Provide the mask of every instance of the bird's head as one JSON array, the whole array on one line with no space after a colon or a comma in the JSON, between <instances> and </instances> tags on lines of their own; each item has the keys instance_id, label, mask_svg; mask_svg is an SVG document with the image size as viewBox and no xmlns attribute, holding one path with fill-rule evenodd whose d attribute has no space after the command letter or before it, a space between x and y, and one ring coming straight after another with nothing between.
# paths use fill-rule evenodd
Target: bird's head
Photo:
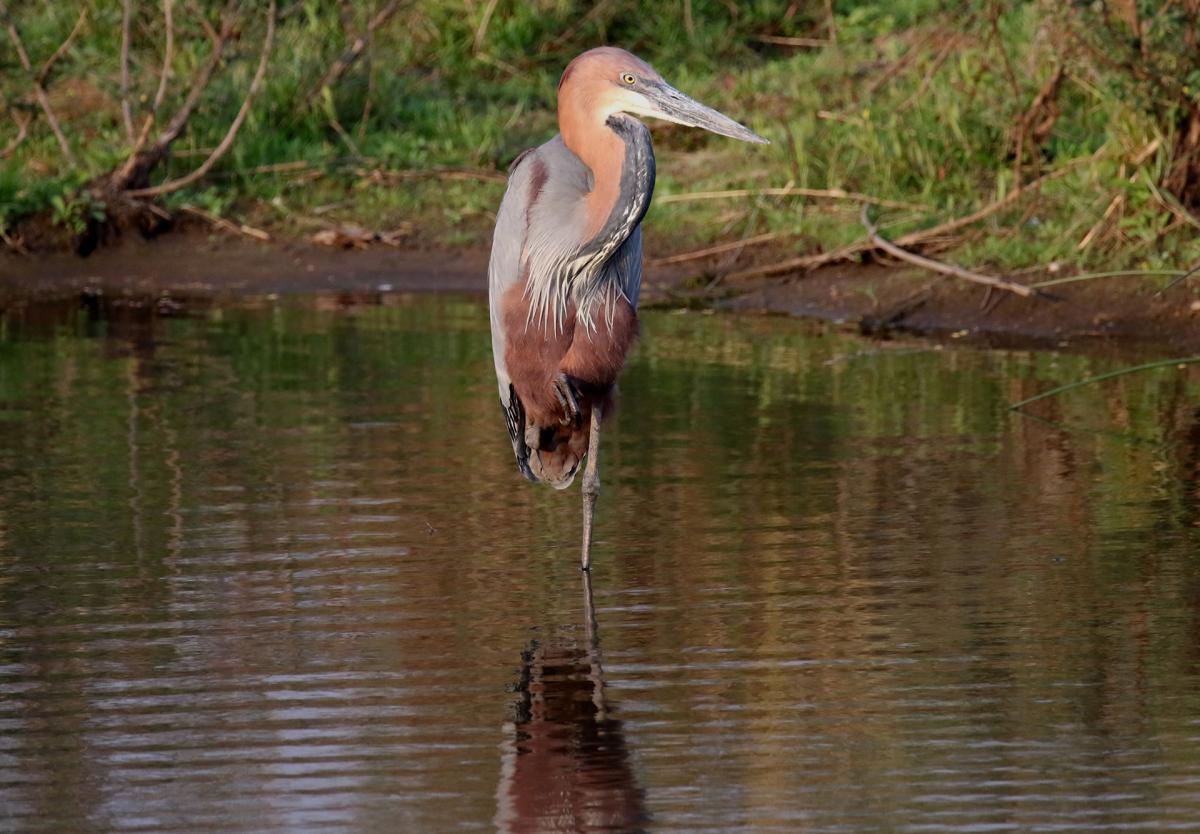
<instances>
[{"instance_id":1,"label":"bird's head","mask_svg":"<svg viewBox=\"0 0 1200 834\"><path fill-rule=\"evenodd\" d=\"M569 118L596 118L602 123L610 116L620 113L653 117L688 126L697 127L725 136L748 142L764 144L768 141L734 120L686 95L666 82L650 65L625 50L613 47L600 47L582 53L566 67L559 84L560 113L570 113Z\"/></svg>"}]
</instances>

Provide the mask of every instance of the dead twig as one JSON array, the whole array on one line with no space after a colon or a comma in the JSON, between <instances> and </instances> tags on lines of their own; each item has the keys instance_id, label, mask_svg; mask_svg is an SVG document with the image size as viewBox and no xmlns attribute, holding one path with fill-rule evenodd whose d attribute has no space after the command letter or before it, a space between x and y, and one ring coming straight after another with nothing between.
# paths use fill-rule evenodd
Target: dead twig
<instances>
[{"instance_id":1,"label":"dead twig","mask_svg":"<svg viewBox=\"0 0 1200 834\"><path fill-rule=\"evenodd\" d=\"M23 114L14 109L10 109L10 114L17 127L17 134L11 142L2 150L0 150L0 159L7 159L21 145L28 135L28 127L33 118L27 114Z\"/></svg>"},{"instance_id":2,"label":"dead twig","mask_svg":"<svg viewBox=\"0 0 1200 834\"><path fill-rule=\"evenodd\" d=\"M374 99L376 94L375 65L373 50L373 34L368 36L368 44L366 50L365 64L367 85L364 97L363 107L360 116L357 132L358 143L362 143L365 139Z\"/></svg>"},{"instance_id":3,"label":"dead twig","mask_svg":"<svg viewBox=\"0 0 1200 834\"><path fill-rule=\"evenodd\" d=\"M762 35L753 39L757 41L769 44L802 48L822 48L836 45L836 39L824 39L801 37Z\"/></svg>"},{"instance_id":4,"label":"dead twig","mask_svg":"<svg viewBox=\"0 0 1200 834\"><path fill-rule=\"evenodd\" d=\"M178 190L203 177L229 149L247 115L264 78L275 34L276 0L270 0L267 15L267 28L255 74L240 108L224 137L208 158L198 167L189 174L151 187L128 191L130 197L145 197L156 196Z\"/></svg>"},{"instance_id":5,"label":"dead twig","mask_svg":"<svg viewBox=\"0 0 1200 834\"><path fill-rule=\"evenodd\" d=\"M841 200L845 200L884 207L925 211L929 211L929 206L885 199L854 192L848 192L840 188L828 189L816 189L786 186L760 189L742 189L665 195L656 199L656 203L660 204L678 203L705 200L766 196L784 197L793 196Z\"/></svg>"},{"instance_id":6,"label":"dead twig","mask_svg":"<svg viewBox=\"0 0 1200 834\"><path fill-rule=\"evenodd\" d=\"M359 169L354 172L356 176L374 182L382 183L415 179L473 180L503 183L507 182L507 176L501 172L475 169L440 167L421 170L368 169Z\"/></svg>"},{"instance_id":7,"label":"dead twig","mask_svg":"<svg viewBox=\"0 0 1200 834\"><path fill-rule=\"evenodd\" d=\"M120 58L120 85L122 118L125 128L127 141L132 144L135 139L130 98L130 82L129 59L131 35L131 27L132 7L131 0L122 0L122 12Z\"/></svg>"},{"instance_id":8,"label":"dead twig","mask_svg":"<svg viewBox=\"0 0 1200 834\"><path fill-rule=\"evenodd\" d=\"M1028 108L1016 121L1015 129L1014 172L1014 182L1019 184L1023 178L1023 166L1027 140L1033 157L1037 159L1040 147L1049 136L1059 116L1057 98L1065 72L1064 65L1060 64L1039 90Z\"/></svg>"},{"instance_id":9,"label":"dead twig","mask_svg":"<svg viewBox=\"0 0 1200 834\"><path fill-rule=\"evenodd\" d=\"M1077 251L1083 251L1092 243L1107 224L1115 212L1124 204L1125 198L1124 193L1119 193L1113 197L1102 216L1087 232L1077 245Z\"/></svg>"},{"instance_id":10,"label":"dead twig","mask_svg":"<svg viewBox=\"0 0 1200 834\"><path fill-rule=\"evenodd\" d=\"M980 221L1012 205L1025 195L1039 189L1048 182L1061 178L1086 162L1094 161L1100 152L1092 155L1078 158L1039 178L1012 190L1001 199L989 204L970 214L929 228L910 233L895 240L896 245L906 247L926 244L932 239L946 237L962 228ZM829 264L845 260L875 247L869 241L863 240L848 244L828 252L798 257L778 263L735 272L725 277L729 280L742 280L810 270Z\"/></svg>"},{"instance_id":11,"label":"dead twig","mask_svg":"<svg viewBox=\"0 0 1200 834\"><path fill-rule=\"evenodd\" d=\"M179 207L184 212L200 217L220 229L263 241L270 241L270 236L267 232L245 224L235 223L191 204L185 204Z\"/></svg>"},{"instance_id":12,"label":"dead twig","mask_svg":"<svg viewBox=\"0 0 1200 834\"><path fill-rule=\"evenodd\" d=\"M868 239L874 246L901 260L931 271L959 278L992 288L1008 291L1023 297L1031 297L1036 291L1026 285L978 273L950 264L924 257L908 251L883 238L868 217L868 205L863 205L860 215L860 221L866 230Z\"/></svg>"},{"instance_id":13,"label":"dead twig","mask_svg":"<svg viewBox=\"0 0 1200 834\"><path fill-rule=\"evenodd\" d=\"M365 30L354 39L351 44L330 66L306 97L305 102L309 107L325 88L332 86L359 57L366 48L374 31L385 24L399 9L405 0L391 0L370 19Z\"/></svg>"},{"instance_id":14,"label":"dead twig","mask_svg":"<svg viewBox=\"0 0 1200 834\"><path fill-rule=\"evenodd\" d=\"M838 47L838 34L836 24L835 14L833 6L833 0L826 0L825 5L828 38L832 46Z\"/></svg>"},{"instance_id":15,"label":"dead twig","mask_svg":"<svg viewBox=\"0 0 1200 834\"><path fill-rule=\"evenodd\" d=\"M152 103L152 113L157 114L165 97L173 60L174 45L173 0L163 0L163 10L165 31L164 56L158 85Z\"/></svg>"},{"instance_id":16,"label":"dead twig","mask_svg":"<svg viewBox=\"0 0 1200 834\"><path fill-rule=\"evenodd\" d=\"M8 35L17 53L20 64L29 76L34 89L35 97L68 163L73 166L77 164L76 159L63 132L49 100L43 81L39 77L41 73L35 74L33 67L20 35L5 3L0 0L0 17L6 25Z\"/></svg>"},{"instance_id":17,"label":"dead twig","mask_svg":"<svg viewBox=\"0 0 1200 834\"><path fill-rule=\"evenodd\" d=\"M330 126L334 131L342 140L354 158L362 158L363 154L354 140L345 129L337 118L331 99L327 101L327 120Z\"/></svg>"},{"instance_id":18,"label":"dead twig","mask_svg":"<svg viewBox=\"0 0 1200 834\"><path fill-rule=\"evenodd\" d=\"M72 43L82 28L87 16L87 6L81 9L76 22L67 37L47 60L43 64L38 74L37 79L40 84L45 85L54 66L57 62L69 49Z\"/></svg>"},{"instance_id":19,"label":"dead twig","mask_svg":"<svg viewBox=\"0 0 1200 834\"><path fill-rule=\"evenodd\" d=\"M1126 197L1124 191L1118 191L1113 196L1101 218L1087 232L1077 245L1077 250L1082 251L1091 245L1109 222L1114 213L1124 206ZM1136 181L1141 170L1139 166L1158 150L1161 144L1161 138L1156 137L1149 142L1129 161L1135 170L1126 180L1132 184ZM1122 165L1120 176L1124 176L1124 165Z\"/></svg>"},{"instance_id":20,"label":"dead twig","mask_svg":"<svg viewBox=\"0 0 1200 834\"><path fill-rule=\"evenodd\" d=\"M758 245L785 236L787 232L769 232L745 239L729 242L671 256L654 259L648 262L648 266L662 266L676 264L708 257L748 246Z\"/></svg>"}]
</instances>

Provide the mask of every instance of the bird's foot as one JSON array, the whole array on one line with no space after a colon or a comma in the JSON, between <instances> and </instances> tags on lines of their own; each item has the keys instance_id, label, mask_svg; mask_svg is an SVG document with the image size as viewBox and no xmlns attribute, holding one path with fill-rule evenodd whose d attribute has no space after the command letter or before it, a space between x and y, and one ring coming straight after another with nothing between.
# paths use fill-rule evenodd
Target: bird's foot
<instances>
[{"instance_id":1,"label":"bird's foot","mask_svg":"<svg viewBox=\"0 0 1200 834\"><path fill-rule=\"evenodd\" d=\"M552 384L555 395L563 411L564 416L559 420L563 426L570 425L575 428L580 428L582 421L582 417L578 403L578 397L573 385L564 374L559 373L555 378Z\"/></svg>"}]
</instances>

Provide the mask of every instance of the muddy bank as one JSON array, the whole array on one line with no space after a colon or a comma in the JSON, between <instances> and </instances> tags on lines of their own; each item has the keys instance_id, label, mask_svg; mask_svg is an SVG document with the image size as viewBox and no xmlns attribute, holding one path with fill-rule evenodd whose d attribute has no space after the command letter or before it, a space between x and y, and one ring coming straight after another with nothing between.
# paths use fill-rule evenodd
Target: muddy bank
<instances>
[{"instance_id":1,"label":"muddy bank","mask_svg":"<svg viewBox=\"0 0 1200 834\"><path fill-rule=\"evenodd\" d=\"M1200 277L1163 293L1142 278L1111 278L1055 287L1051 298L1021 298L917 271L892 269L875 265L835 267L781 281L732 286L706 279L703 262L665 267L649 262L642 303L657 306L700 306L813 317L838 322L878 335L910 333L1005 347L1128 346L1167 355L1200 353ZM86 294L201 296L310 292L440 292L483 293L486 289L487 252L479 249L445 250L402 250L383 247L340 251L303 243L266 244L226 237L175 234L152 242L129 241L84 258L69 254L0 256L0 303L7 307L30 298Z\"/></svg>"},{"instance_id":2,"label":"muddy bank","mask_svg":"<svg viewBox=\"0 0 1200 834\"><path fill-rule=\"evenodd\" d=\"M829 268L790 280L737 288L717 304L725 309L782 313L848 322L872 334L906 333L950 338L997 347L1130 347L1167 355L1200 353L1200 292L1183 283L1162 294L1157 291L1161 285L1142 278L1119 277L1055 286L1043 297L1024 298L924 272L867 265Z\"/></svg>"}]
</instances>

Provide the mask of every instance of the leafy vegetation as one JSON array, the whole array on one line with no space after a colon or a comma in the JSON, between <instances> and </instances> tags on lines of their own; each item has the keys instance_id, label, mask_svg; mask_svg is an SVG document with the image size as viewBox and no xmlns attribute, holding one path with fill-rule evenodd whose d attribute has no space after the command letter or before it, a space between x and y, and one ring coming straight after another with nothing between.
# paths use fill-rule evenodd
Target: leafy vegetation
<instances>
[{"instance_id":1,"label":"leafy vegetation","mask_svg":"<svg viewBox=\"0 0 1200 834\"><path fill-rule=\"evenodd\" d=\"M841 191L906 206L883 208L879 225L890 238L968 215L1033 182L1028 194L950 235L922 242L927 251L955 248L954 260L1008 270L1033 267L1164 269L1186 267L1200 258L1196 214L1200 192L1200 64L1195 19L1171 3L1053 4L903 0L897 3L686 0L657 6L652 14L636 2L430 0L420 3L345 4L302 0L280 4L269 72L231 146L202 178L156 198L166 208L190 207L291 235L346 222L386 231L403 227L424 243L484 243L509 160L555 132L554 97L558 74L573 54L599 43L619 43L646 58L683 90L743 120L774 141L768 148L752 147L673 126L656 127L660 199L647 220L652 251L756 236L799 254L827 251L863 238L858 202ZM234 33L185 128L147 177L154 183L185 176L213 154L247 97L265 27L264 4L182 4L174 7L171 71L160 96L165 31L160 3L132 5L128 96L122 96L122 2L86 0L76 3L35 3L13 10L12 19L36 70L63 43L86 11L80 32L48 72L44 88L62 127L73 165L32 94L29 77L6 51L0 61L0 89L14 126L29 125L0 163L0 229L12 243L21 219L39 212L75 230L104 211L80 191L130 158L144 115L155 114L151 136L179 108L212 49L212 32L231 19ZM136 117L123 117L126 97Z\"/></svg>"}]
</instances>

